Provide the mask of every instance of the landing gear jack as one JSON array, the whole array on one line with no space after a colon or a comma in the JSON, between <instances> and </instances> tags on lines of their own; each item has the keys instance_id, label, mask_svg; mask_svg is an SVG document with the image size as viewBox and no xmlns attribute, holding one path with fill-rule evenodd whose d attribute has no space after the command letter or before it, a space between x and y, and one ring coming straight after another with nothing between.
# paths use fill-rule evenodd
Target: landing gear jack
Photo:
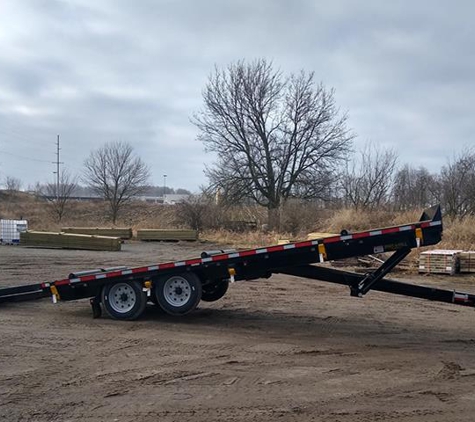
<instances>
[{"instance_id":1,"label":"landing gear jack","mask_svg":"<svg viewBox=\"0 0 475 422\"><path fill-rule=\"evenodd\" d=\"M350 292L351 296L356 297L362 297L369 292L372 287L381 280L398 264L410 253L411 249L409 248L404 248L396 251L377 269L374 271L366 274L362 280L356 282L350 283Z\"/></svg>"},{"instance_id":2,"label":"landing gear jack","mask_svg":"<svg viewBox=\"0 0 475 422\"><path fill-rule=\"evenodd\" d=\"M97 297L97 296L90 299L90 304L92 309L93 317L94 319L99 318L100 318L102 314L102 310L100 298L100 297Z\"/></svg>"}]
</instances>

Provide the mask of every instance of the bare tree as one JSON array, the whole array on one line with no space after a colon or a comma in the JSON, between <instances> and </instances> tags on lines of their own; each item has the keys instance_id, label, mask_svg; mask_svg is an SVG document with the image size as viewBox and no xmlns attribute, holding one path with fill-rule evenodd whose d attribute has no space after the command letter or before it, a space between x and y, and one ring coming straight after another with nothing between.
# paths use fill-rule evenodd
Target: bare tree
<instances>
[{"instance_id":1,"label":"bare tree","mask_svg":"<svg viewBox=\"0 0 475 422\"><path fill-rule=\"evenodd\" d=\"M199 195L191 195L186 199L176 204L176 219L178 223L186 225L195 230L201 231L206 225L209 227L210 220L213 215L213 204L209 197L203 194Z\"/></svg>"},{"instance_id":2,"label":"bare tree","mask_svg":"<svg viewBox=\"0 0 475 422\"><path fill-rule=\"evenodd\" d=\"M355 159L348 163L342 179L342 188L347 204L357 209L367 209L372 210L380 207L387 202L392 184L393 175L396 167L397 159L397 154L392 150L384 150L369 142Z\"/></svg>"},{"instance_id":3,"label":"bare tree","mask_svg":"<svg viewBox=\"0 0 475 422\"><path fill-rule=\"evenodd\" d=\"M12 195L20 191L22 185L22 181L18 178L13 177L8 175L5 179L5 183L4 184L7 191L9 195Z\"/></svg>"},{"instance_id":4,"label":"bare tree","mask_svg":"<svg viewBox=\"0 0 475 422\"><path fill-rule=\"evenodd\" d=\"M314 74L304 72L284 78L281 72L274 70L271 63L261 59L249 64L241 60L222 70L216 68L203 91L204 108L195 115L192 121L200 130L199 139L204 143L207 150L219 154L216 163L205 171L214 189L220 188L224 196L233 201L250 198L269 210L269 223L272 229L279 225L278 208L292 195L304 198L318 198L326 193L326 182L349 151L353 137L346 126L347 114L341 114L335 103L333 90L326 90L323 85L315 83Z\"/></svg>"},{"instance_id":5,"label":"bare tree","mask_svg":"<svg viewBox=\"0 0 475 422\"><path fill-rule=\"evenodd\" d=\"M135 155L131 145L123 142L106 143L104 146L92 152L85 162L84 180L95 192L99 194L108 202L110 210L111 221L115 224L120 211L133 197L143 192L148 181L150 172L148 168L141 158Z\"/></svg>"},{"instance_id":6,"label":"bare tree","mask_svg":"<svg viewBox=\"0 0 475 422\"><path fill-rule=\"evenodd\" d=\"M425 208L438 202L438 198L439 184L436 175L431 174L426 168L422 166L415 168L407 164L396 172L394 179L393 189L392 193L395 209L401 211Z\"/></svg>"},{"instance_id":7,"label":"bare tree","mask_svg":"<svg viewBox=\"0 0 475 422\"><path fill-rule=\"evenodd\" d=\"M29 187L29 191L33 193L36 200L44 200L45 189L43 185L39 182L37 180L34 185Z\"/></svg>"},{"instance_id":8,"label":"bare tree","mask_svg":"<svg viewBox=\"0 0 475 422\"><path fill-rule=\"evenodd\" d=\"M67 210L67 206L71 199L72 194L77 186L77 182L76 178L71 176L66 170L60 171L59 184L56 182L46 184L42 190L42 196L49 203L52 214L56 217L57 221L60 223L64 215Z\"/></svg>"},{"instance_id":9,"label":"bare tree","mask_svg":"<svg viewBox=\"0 0 475 422\"><path fill-rule=\"evenodd\" d=\"M466 215L475 213L475 150L468 148L448 162L441 170L440 177L441 200L446 214L452 217L462 217Z\"/></svg>"}]
</instances>

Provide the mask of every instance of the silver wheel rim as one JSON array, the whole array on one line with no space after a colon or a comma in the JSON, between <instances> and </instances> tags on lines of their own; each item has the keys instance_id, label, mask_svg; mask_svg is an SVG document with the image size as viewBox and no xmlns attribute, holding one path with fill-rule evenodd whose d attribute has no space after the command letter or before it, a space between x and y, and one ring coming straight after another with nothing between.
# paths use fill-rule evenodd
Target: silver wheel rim
<instances>
[{"instance_id":1,"label":"silver wheel rim","mask_svg":"<svg viewBox=\"0 0 475 422\"><path fill-rule=\"evenodd\" d=\"M119 283L112 286L109 292L109 302L110 306L115 312L120 313L126 313L132 310L135 305L137 299L136 294L134 290L129 284L123 283Z\"/></svg>"},{"instance_id":2,"label":"silver wheel rim","mask_svg":"<svg viewBox=\"0 0 475 422\"><path fill-rule=\"evenodd\" d=\"M186 304L190 301L191 297L192 289L190 283L184 278L179 276L175 276L168 279L165 283L163 288L164 298L168 304L174 307L180 307Z\"/></svg>"}]
</instances>

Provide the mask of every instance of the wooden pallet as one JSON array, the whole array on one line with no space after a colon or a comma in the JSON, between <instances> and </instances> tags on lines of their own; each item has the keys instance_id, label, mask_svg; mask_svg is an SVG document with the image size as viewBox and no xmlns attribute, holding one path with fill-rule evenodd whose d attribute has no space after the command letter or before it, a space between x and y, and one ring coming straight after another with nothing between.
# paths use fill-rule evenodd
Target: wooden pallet
<instances>
[{"instance_id":1,"label":"wooden pallet","mask_svg":"<svg viewBox=\"0 0 475 422\"><path fill-rule=\"evenodd\" d=\"M475 251L463 251L459 253L460 271L462 273L475 273Z\"/></svg>"},{"instance_id":2,"label":"wooden pallet","mask_svg":"<svg viewBox=\"0 0 475 422\"><path fill-rule=\"evenodd\" d=\"M137 232L137 239L144 241L194 241L198 240L198 232L195 230L189 230L167 229L138 229Z\"/></svg>"},{"instance_id":3,"label":"wooden pallet","mask_svg":"<svg viewBox=\"0 0 475 422\"><path fill-rule=\"evenodd\" d=\"M432 251L421 252L419 259L419 273L447 274L452 275L459 272L459 256L460 250L432 250Z\"/></svg>"},{"instance_id":4,"label":"wooden pallet","mask_svg":"<svg viewBox=\"0 0 475 422\"><path fill-rule=\"evenodd\" d=\"M87 250L116 251L121 250L121 240L117 237L94 236L81 234L59 233L34 231L27 231L20 234L20 246L47 248L78 249Z\"/></svg>"},{"instance_id":5,"label":"wooden pallet","mask_svg":"<svg viewBox=\"0 0 475 422\"><path fill-rule=\"evenodd\" d=\"M133 237L132 228L104 228L82 227L65 227L60 230L65 233L80 234L111 237L118 237L125 240L130 239Z\"/></svg>"}]
</instances>

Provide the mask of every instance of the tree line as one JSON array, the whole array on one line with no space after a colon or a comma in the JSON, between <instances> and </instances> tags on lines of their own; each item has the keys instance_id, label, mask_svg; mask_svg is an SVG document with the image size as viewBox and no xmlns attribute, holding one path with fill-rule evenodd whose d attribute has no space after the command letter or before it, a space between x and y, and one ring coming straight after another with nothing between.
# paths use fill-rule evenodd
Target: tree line
<instances>
[{"instance_id":1,"label":"tree line","mask_svg":"<svg viewBox=\"0 0 475 422\"><path fill-rule=\"evenodd\" d=\"M397 166L397 154L392 150L382 150L372 145L360 153L360 159L353 161L350 167L345 169L340 180L340 190L336 185L336 196L327 200L341 201L344 206L362 210L368 210L389 209L397 211L404 211L424 208L437 203L441 204L445 215L452 218L475 214L475 150L467 148L447 161L438 172L431 172L423 166L415 166L408 164Z\"/></svg>"}]
</instances>

